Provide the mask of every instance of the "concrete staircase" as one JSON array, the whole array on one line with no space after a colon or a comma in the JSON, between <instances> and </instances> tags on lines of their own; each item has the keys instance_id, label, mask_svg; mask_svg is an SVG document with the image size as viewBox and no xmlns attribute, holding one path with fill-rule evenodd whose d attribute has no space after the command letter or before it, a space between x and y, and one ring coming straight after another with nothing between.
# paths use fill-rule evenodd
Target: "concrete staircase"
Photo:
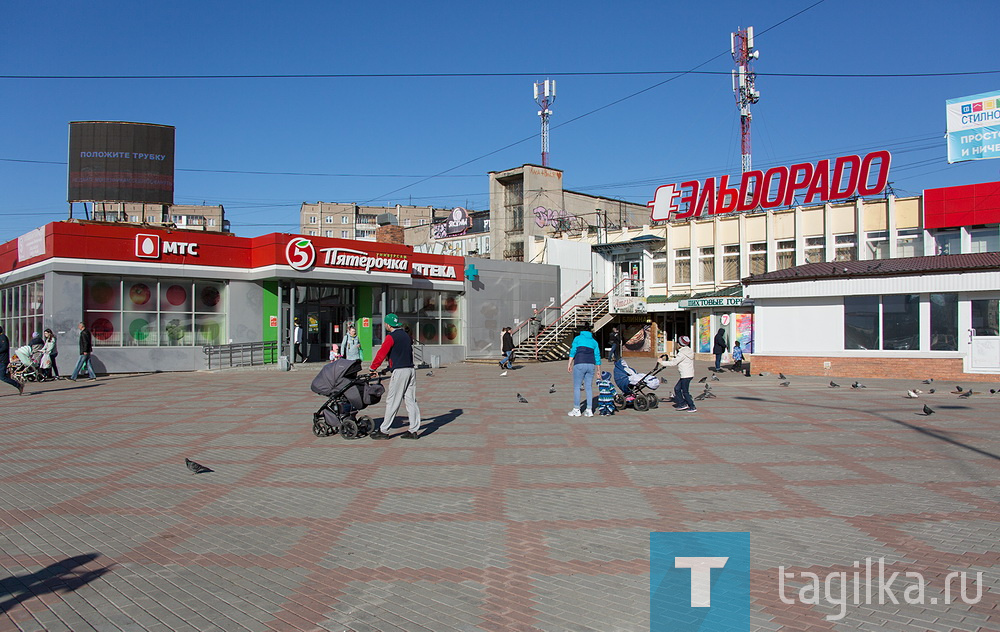
<instances>
[{"instance_id":1,"label":"concrete staircase","mask_svg":"<svg viewBox=\"0 0 1000 632\"><path fill-rule=\"evenodd\" d=\"M541 361L567 360L572 341L578 328L586 327L595 332L611 321L613 317L609 314L609 300L607 295L595 296L584 303L569 310L557 321L541 330L536 341L530 338L526 339L517 346L517 357L525 359L531 358Z\"/></svg>"}]
</instances>

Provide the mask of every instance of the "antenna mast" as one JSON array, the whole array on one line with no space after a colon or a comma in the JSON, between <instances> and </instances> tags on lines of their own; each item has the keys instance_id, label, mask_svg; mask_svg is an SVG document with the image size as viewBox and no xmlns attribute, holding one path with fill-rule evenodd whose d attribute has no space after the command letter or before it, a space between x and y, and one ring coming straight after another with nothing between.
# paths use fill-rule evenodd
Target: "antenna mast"
<instances>
[{"instance_id":1,"label":"antenna mast","mask_svg":"<svg viewBox=\"0 0 1000 632\"><path fill-rule=\"evenodd\" d=\"M541 119L541 135L542 167L549 167L549 118L552 113L548 108L554 103L556 92L556 81L547 79L542 82L534 82L534 100L541 109L537 112Z\"/></svg>"},{"instance_id":2,"label":"antenna mast","mask_svg":"<svg viewBox=\"0 0 1000 632\"><path fill-rule=\"evenodd\" d=\"M742 29L738 29L735 33L731 33L731 53L737 68L732 71L732 83L737 105L740 111L741 131L742 172L745 173L751 170L751 104L758 103L761 93L755 89L755 74L751 63L759 57L759 51L754 48L753 26Z\"/></svg>"}]
</instances>

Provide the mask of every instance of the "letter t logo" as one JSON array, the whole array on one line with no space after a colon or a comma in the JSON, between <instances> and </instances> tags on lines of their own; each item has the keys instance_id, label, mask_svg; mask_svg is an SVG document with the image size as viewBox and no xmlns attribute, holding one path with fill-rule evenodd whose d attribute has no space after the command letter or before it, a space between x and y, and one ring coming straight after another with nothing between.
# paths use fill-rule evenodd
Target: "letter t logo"
<instances>
[{"instance_id":1,"label":"letter t logo","mask_svg":"<svg viewBox=\"0 0 1000 632\"><path fill-rule=\"evenodd\" d=\"M676 190L675 185L670 184L668 185L662 185L657 188L654 195L654 200L647 203L647 207L651 207L651 217L652 221L669 220L671 212L676 213L680 210L674 200L680 196L680 191Z\"/></svg>"},{"instance_id":2,"label":"letter t logo","mask_svg":"<svg viewBox=\"0 0 1000 632\"><path fill-rule=\"evenodd\" d=\"M690 597L691 607L711 607L711 568L723 568L728 561L729 557L675 557L675 568L691 568L691 592Z\"/></svg>"}]
</instances>

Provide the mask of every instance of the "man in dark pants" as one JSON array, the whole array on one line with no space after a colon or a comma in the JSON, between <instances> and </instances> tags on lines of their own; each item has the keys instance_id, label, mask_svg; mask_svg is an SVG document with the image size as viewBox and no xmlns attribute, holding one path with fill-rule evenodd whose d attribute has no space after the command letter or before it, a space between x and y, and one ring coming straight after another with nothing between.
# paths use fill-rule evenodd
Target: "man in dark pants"
<instances>
[{"instance_id":1,"label":"man in dark pants","mask_svg":"<svg viewBox=\"0 0 1000 632\"><path fill-rule=\"evenodd\" d=\"M396 315L389 313L383 321L388 333L370 367L372 376L387 357L392 374L386 394L386 407L383 421L379 429L369 434L372 439L389 439L388 434L400 405L404 399L409 419L409 430L399 436L405 439L418 439L421 422L420 413L415 394L415 371L412 353L412 340L402 327Z\"/></svg>"},{"instance_id":2,"label":"man in dark pants","mask_svg":"<svg viewBox=\"0 0 1000 632\"><path fill-rule=\"evenodd\" d=\"M297 317L294 321L293 337L295 362L299 362L299 358L302 358L301 362L306 362L308 358L305 353L304 348L303 332L300 321Z\"/></svg>"},{"instance_id":3,"label":"man in dark pants","mask_svg":"<svg viewBox=\"0 0 1000 632\"><path fill-rule=\"evenodd\" d=\"M501 342L501 350L503 357L499 364L503 371L500 376L506 376L508 370L512 369L513 356L515 347L510 327L504 327L502 331Z\"/></svg>"},{"instance_id":4,"label":"man in dark pants","mask_svg":"<svg viewBox=\"0 0 1000 632\"><path fill-rule=\"evenodd\" d=\"M610 336L610 347L609 360L613 363L620 359L621 349L621 335L617 326L614 326Z\"/></svg>"},{"instance_id":5,"label":"man in dark pants","mask_svg":"<svg viewBox=\"0 0 1000 632\"><path fill-rule=\"evenodd\" d=\"M86 367L90 381L96 380L96 376L93 370L91 361L92 347L92 338L91 333L83 322L80 322L78 326L80 331L79 342L80 357L76 366L70 378L72 381L76 381L81 371Z\"/></svg>"},{"instance_id":6,"label":"man in dark pants","mask_svg":"<svg viewBox=\"0 0 1000 632\"><path fill-rule=\"evenodd\" d=\"M2 362L2 370L0 370L0 380L9 384L18 389L19 395L23 393L24 385L10 377L8 373L8 367L10 360L10 344L2 326L0 326L0 362Z\"/></svg>"}]
</instances>

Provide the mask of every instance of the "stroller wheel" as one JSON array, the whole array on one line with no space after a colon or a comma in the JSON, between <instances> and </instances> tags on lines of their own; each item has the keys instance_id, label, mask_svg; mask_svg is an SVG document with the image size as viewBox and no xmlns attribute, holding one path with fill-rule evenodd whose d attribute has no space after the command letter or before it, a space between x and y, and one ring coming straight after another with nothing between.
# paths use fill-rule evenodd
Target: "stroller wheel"
<instances>
[{"instance_id":1,"label":"stroller wheel","mask_svg":"<svg viewBox=\"0 0 1000 632\"><path fill-rule=\"evenodd\" d=\"M648 401L645 395L640 393L641 394L637 395L633 403L634 408L638 411L645 411L649 409Z\"/></svg>"},{"instance_id":2,"label":"stroller wheel","mask_svg":"<svg viewBox=\"0 0 1000 632\"><path fill-rule=\"evenodd\" d=\"M315 436L320 437L324 437L328 436L328 434L325 425L320 422L314 421L313 428L313 432Z\"/></svg>"},{"instance_id":3,"label":"stroller wheel","mask_svg":"<svg viewBox=\"0 0 1000 632\"><path fill-rule=\"evenodd\" d=\"M365 415L363 415L358 418L356 423L359 435L360 434L366 435L371 434L374 428L374 423L372 419Z\"/></svg>"},{"instance_id":4,"label":"stroller wheel","mask_svg":"<svg viewBox=\"0 0 1000 632\"><path fill-rule=\"evenodd\" d=\"M658 407L659 399L652 393L648 393L646 398L647 400L647 407L650 409L654 409Z\"/></svg>"},{"instance_id":5,"label":"stroller wheel","mask_svg":"<svg viewBox=\"0 0 1000 632\"><path fill-rule=\"evenodd\" d=\"M341 425L340 432L344 439L358 439L358 427L355 421L351 417L347 417L342 420Z\"/></svg>"},{"instance_id":6,"label":"stroller wheel","mask_svg":"<svg viewBox=\"0 0 1000 632\"><path fill-rule=\"evenodd\" d=\"M625 409L626 403L625 397L622 393L617 393L614 397L614 402L616 409L621 410Z\"/></svg>"}]
</instances>

